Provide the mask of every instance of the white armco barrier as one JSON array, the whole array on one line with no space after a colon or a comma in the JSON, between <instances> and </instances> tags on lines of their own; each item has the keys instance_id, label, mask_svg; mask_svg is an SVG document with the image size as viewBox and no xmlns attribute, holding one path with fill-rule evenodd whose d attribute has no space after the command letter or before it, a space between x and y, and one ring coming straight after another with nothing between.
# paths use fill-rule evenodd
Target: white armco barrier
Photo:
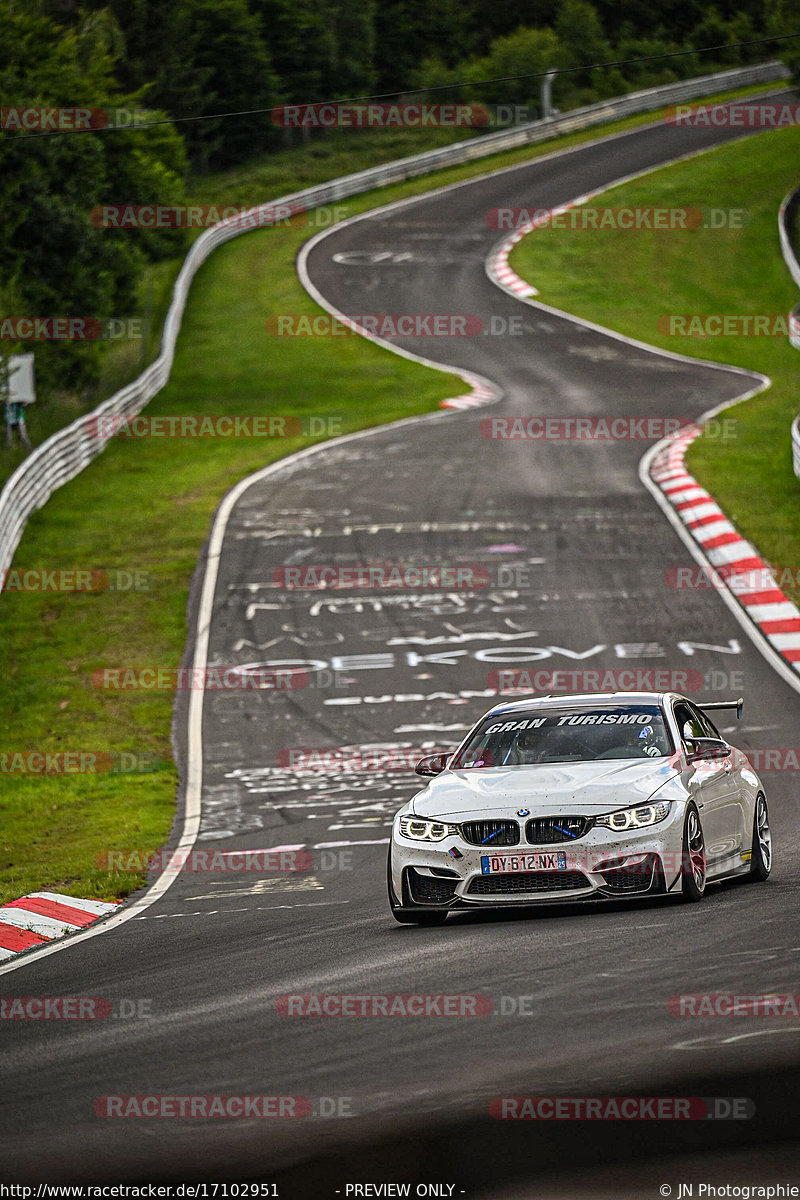
<instances>
[{"instance_id":1,"label":"white armco barrier","mask_svg":"<svg viewBox=\"0 0 800 1200\"><path fill-rule=\"evenodd\" d=\"M763 64L730 70L633 93L503 131L469 139L369 169L273 200L210 228L194 241L178 276L163 331L160 355L140 376L86 416L57 432L30 454L9 479L0 494L0 577L8 570L30 514L44 504L55 490L76 476L103 450L114 430L114 421L96 422L96 418L130 417L140 412L168 381L189 287L198 268L218 246L251 229L273 224L292 212L304 211L440 169L636 114L754 84L766 84L788 78L788 71L778 60Z\"/></svg>"}]
</instances>

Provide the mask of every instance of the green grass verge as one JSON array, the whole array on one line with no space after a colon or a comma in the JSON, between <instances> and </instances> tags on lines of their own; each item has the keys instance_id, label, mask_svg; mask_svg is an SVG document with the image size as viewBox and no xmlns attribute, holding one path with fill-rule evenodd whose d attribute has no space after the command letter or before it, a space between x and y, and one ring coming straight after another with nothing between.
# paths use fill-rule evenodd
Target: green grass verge
<instances>
[{"instance_id":1,"label":"green grass verge","mask_svg":"<svg viewBox=\"0 0 800 1200\"><path fill-rule=\"evenodd\" d=\"M785 337L748 336L728 337L670 336L659 329L659 318L667 314L788 314L797 301L796 290L780 252L776 217L782 198L799 183L800 128L791 127L731 144L612 189L591 201L592 206L678 206L743 210L742 228L626 232L622 230L571 231L542 227L520 242L510 258L515 271L539 289L542 301L657 346L683 354L763 372L773 380L770 389L726 411L725 417L735 420L734 437L727 441L699 438L688 453L688 468L718 501L740 531L774 567L794 567L795 581L800 563L800 483L792 473L789 426L800 408L800 356ZM797 602L800 588L786 588Z\"/></svg>"},{"instance_id":2,"label":"green grass verge","mask_svg":"<svg viewBox=\"0 0 800 1200\"><path fill-rule=\"evenodd\" d=\"M0 670L6 684L0 696L1 755L76 752L100 756L138 755L148 770L42 775L8 773L15 759L0 759L0 902L46 887L82 896L122 897L142 883L142 872L109 873L101 857L110 849L156 850L165 841L173 816L177 778L169 751L172 692L105 692L92 687L92 672L101 668L177 667L185 644L188 583L217 502L240 477L310 442L303 440L203 440L118 441L31 519L14 562L17 570L83 567L146 571L150 587L146 591L58 594L5 592L0 603ZM461 391L461 381L401 359L358 338L280 340L266 334L264 319L272 314L317 312L296 279L293 260L308 231L302 228L263 230L239 238L212 256L193 282L170 383L148 407L149 415L281 413L331 415L348 431L435 409L443 398ZM550 152L551 142L357 197L343 206L348 214ZM212 204L235 193L239 204L268 198L294 185L263 177L251 184L244 178L209 181L195 199ZM154 270L154 313L162 315L177 263L167 263ZM614 126L557 140L559 148L608 134ZM115 364L117 386L139 369ZM656 119L652 114L617 124L621 128ZM321 178L334 172L328 160Z\"/></svg>"}]
</instances>

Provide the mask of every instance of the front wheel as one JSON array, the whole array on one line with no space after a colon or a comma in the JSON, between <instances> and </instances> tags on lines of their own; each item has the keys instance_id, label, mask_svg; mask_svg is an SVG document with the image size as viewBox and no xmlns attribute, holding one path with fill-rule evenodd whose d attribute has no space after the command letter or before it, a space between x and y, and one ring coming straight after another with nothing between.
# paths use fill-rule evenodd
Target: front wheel
<instances>
[{"instance_id":1,"label":"front wheel","mask_svg":"<svg viewBox=\"0 0 800 1200\"><path fill-rule=\"evenodd\" d=\"M758 793L754 817L750 868L747 879L753 882L764 882L769 876L772 865L772 843L767 802L763 793Z\"/></svg>"},{"instance_id":2,"label":"front wheel","mask_svg":"<svg viewBox=\"0 0 800 1200\"><path fill-rule=\"evenodd\" d=\"M704 836L697 808L693 804L688 808L685 820L683 838L681 894L684 901L695 902L702 900L706 887L706 860Z\"/></svg>"}]
</instances>

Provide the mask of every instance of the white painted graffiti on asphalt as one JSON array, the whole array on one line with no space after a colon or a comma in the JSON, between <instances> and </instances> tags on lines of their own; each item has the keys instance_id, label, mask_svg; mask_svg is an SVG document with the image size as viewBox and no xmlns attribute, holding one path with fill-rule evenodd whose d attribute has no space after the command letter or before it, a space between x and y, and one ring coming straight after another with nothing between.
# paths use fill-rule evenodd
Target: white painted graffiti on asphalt
<instances>
[{"instance_id":1,"label":"white painted graffiti on asphalt","mask_svg":"<svg viewBox=\"0 0 800 1200\"><path fill-rule=\"evenodd\" d=\"M324 614L331 616L358 616L365 613L380 614L389 610L405 613L413 613L419 617L475 617L483 614L524 613L526 609L517 590L487 593L478 599L470 592L456 593L434 592L427 594L409 594L358 596L329 596L316 598L308 602L307 617L313 620ZM286 613L286 602L253 601L246 607L245 617L247 621L254 621L259 613ZM251 640L243 638L236 642L236 649L254 645Z\"/></svg>"},{"instance_id":2,"label":"white painted graffiti on asphalt","mask_svg":"<svg viewBox=\"0 0 800 1200\"><path fill-rule=\"evenodd\" d=\"M248 527L248 521L241 522L243 528L236 536L236 540L250 538L254 540L269 541L285 538L299 539L318 538L345 538L357 535L379 535L389 532L400 534L421 533L466 533L486 531L530 531L530 525L522 522L493 522L489 521L429 522L350 523L336 526L314 525L303 525L268 528L259 517L254 517L252 527ZM351 456L354 461L360 461L363 456L363 450ZM266 582L254 586L264 587L277 586Z\"/></svg>"},{"instance_id":3,"label":"white painted graffiti on asphalt","mask_svg":"<svg viewBox=\"0 0 800 1200\"><path fill-rule=\"evenodd\" d=\"M578 661L583 661L611 651L617 658L650 657L663 657L667 651L658 643L621 643L597 643L587 649L579 650L552 644L544 646L526 645L503 645L471 650L452 648L425 655L409 650L401 655L388 651L366 654L337 655L327 659L299 659L262 660L241 664L228 669L243 675L276 671L304 671L311 675L324 671L343 672L374 670L392 670L404 665L413 668L423 665L459 666L462 659L469 658L482 663L499 664L514 664L543 661L558 656ZM698 650L728 654L741 654L741 646L737 639L730 639L726 646L680 640L676 646L685 656L693 656Z\"/></svg>"}]
</instances>

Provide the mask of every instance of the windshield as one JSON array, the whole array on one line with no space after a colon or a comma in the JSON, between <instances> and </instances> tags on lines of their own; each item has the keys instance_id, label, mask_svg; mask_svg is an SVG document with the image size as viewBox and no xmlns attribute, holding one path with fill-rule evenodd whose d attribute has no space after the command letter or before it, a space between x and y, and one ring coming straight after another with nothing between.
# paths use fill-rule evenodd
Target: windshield
<instances>
[{"instance_id":1,"label":"windshield","mask_svg":"<svg viewBox=\"0 0 800 1200\"><path fill-rule=\"evenodd\" d=\"M669 755L671 747L660 709L657 705L619 705L610 707L519 711L485 719L449 764L451 768L464 769L517 766L597 760L655 758Z\"/></svg>"}]
</instances>

